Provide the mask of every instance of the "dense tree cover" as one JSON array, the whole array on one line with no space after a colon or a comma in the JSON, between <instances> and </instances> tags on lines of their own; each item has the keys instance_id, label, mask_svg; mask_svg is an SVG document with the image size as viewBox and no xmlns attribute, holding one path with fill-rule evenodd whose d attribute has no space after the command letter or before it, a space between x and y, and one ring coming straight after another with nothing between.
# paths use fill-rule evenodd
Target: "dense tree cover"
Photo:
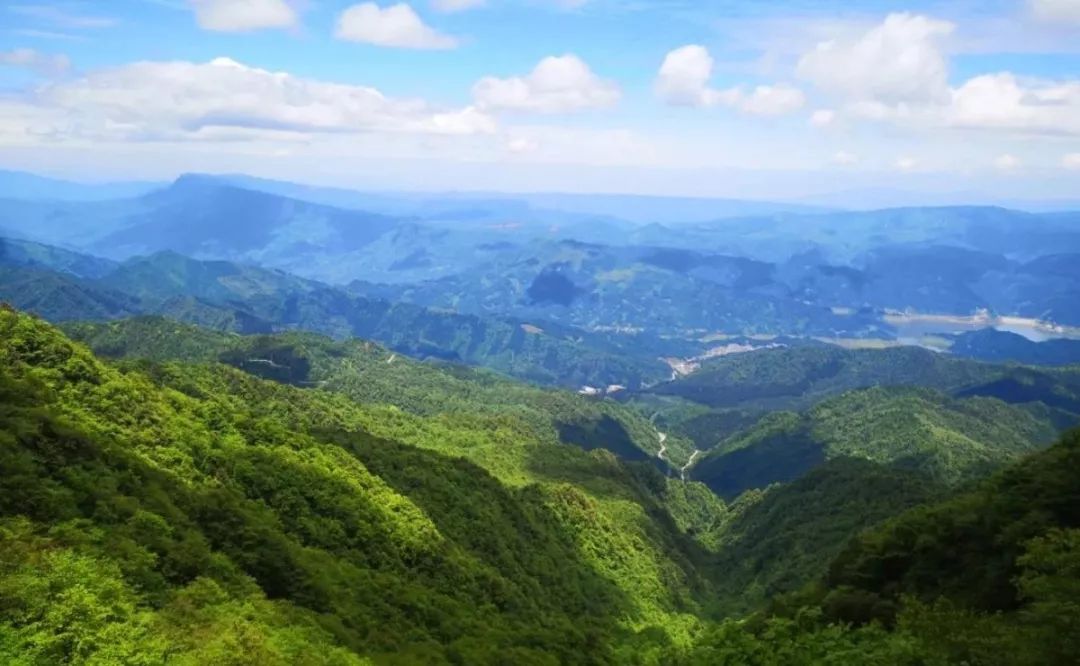
<instances>
[{"instance_id":1,"label":"dense tree cover","mask_svg":"<svg viewBox=\"0 0 1080 666\"><path fill-rule=\"evenodd\" d=\"M706 361L700 371L632 395L629 404L648 416L666 432L692 439L697 449L707 451L778 410L806 410L831 397L860 388L880 386L918 386L936 389L957 397L986 396L1039 411L1041 402L1048 408L1038 418L1049 420L1058 430L1072 426L1080 417L1080 367L1038 368L980 362L916 348L847 350L823 345L803 345L731 355Z\"/></svg>"},{"instance_id":2,"label":"dense tree cover","mask_svg":"<svg viewBox=\"0 0 1080 666\"><path fill-rule=\"evenodd\" d=\"M0 313L0 441L2 448L3 584L0 600L1 648L29 662L124 660L154 664L165 652L196 664L228 652L243 662L256 648L265 650L267 663L301 663L296 654L312 654L311 663L344 663L360 654L384 663L503 663L597 663L651 660L666 643L687 643L711 588L694 542L683 535L661 504L666 479L653 467L629 468L610 455L534 439L529 425L512 415L446 414L419 416L392 407L359 405L340 394L269 382L224 366L139 363L112 369L42 322L6 310ZM67 603L43 607L39 590L51 590ZM85 574L93 583L72 583Z\"/></svg>"},{"instance_id":3,"label":"dense tree cover","mask_svg":"<svg viewBox=\"0 0 1080 666\"><path fill-rule=\"evenodd\" d=\"M267 379L338 392L364 403L391 404L412 413L426 416L469 413L508 414L531 425L538 440L570 442L587 449L605 447L624 458L641 460L654 457L659 450L658 432L638 412L610 400L592 399L566 392L525 384L485 370L438 362L421 363L366 340L335 341L315 334L290 333L267 336L242 336L212 331L156 317L139 317L112 322L66 324L64 330L99 354L110 357L198 362L221 361ZM678 467L687 462L692 444L687 440L673 435L666 440L666 459Z\"/></svg>"},{"instance_id":4,"label":"dense tree cover","mask_svg":"<svg viewBox=\"0 0 1080 666\"><path fill-rule=\"evenodd\" d=\"M1023 460L974 489L930 505L951 491L918 466L908 469L870 460L907 439L867 446L866 432L902 426L891 414L934 399L975 420L957 430L990 436L994 410L1007 409L1022 435L1028 410L983 397L954 399L926 390L871 389L820 404L820 426L840 435L837 455L793 483L749 491L727 504L700 484L666 477L655 465L561 444L552 416L574 410L620 418L619 406L519 385L486 371L413 362L368 342L337 343L312 335L234 336L155 319L68 327L99 350L130 358L111 366L38 319L0 309L0 660L12 663L348 663L936 664L1065 664L1078 646L1080 558L1077 434ZM1028 445L1006 437L1002 448L1018 455ZM890 412L878 398L901 399ZM862 421L861 410L884 414Z\"/></svg>"},{"instance_id":5,"label":"dense tree cover","mask_svg":"<svg viewBox=\"0 0 1080 666\"><path fill-rule=\"evenodd\" d=\"M961 356L991 361L1013 361L1026 364L1054 366L1072 364L1080 364L1080 340L1068 339L1053 339L1037 342L1030 340L1019 334L987 328L958 335L953 338L949 347L950 353Z\"/></svg>"},{"instance_id":6,"label":"dense tree cover","mask_svg":"<svg viewBox=\"0 0 1080 666\"><path fill-rule=\"evenodd\" d=\"M732 504L718 534L717 548L719 565L724 574L717 584L717 595L726 612L750 610L779 595L791 592L823 576L829 564L852 536L907 509L946 494L946 489L919 473L892 468L857 458L842 457L827 462L794 482L745 492Z\"/></svg>"},{"instance_id":7,"label":"dense tree cover","mask_svg":"<svg viewBox=\"0 0 1080 666\"><path fill-rule=\"evenodd\" d=\"M756 423L766 412L756 408L713 408L679 397L638 392L631 395L625 403L649 417L656 427L671 435L689 438L697 449L707 451L726 438Z\"/></svg>"},{"instance_id":8,"label":"dense tree cover","mask_svg":"<svg viewBox=\"0 0 1080 666\"><path fill-rule=\"evenodd\" d=\"M1056 528L1080 528L1080 430L1067 433L1058 444L998 473L974 490L939 504L914 509L859 537L832 563L828 577L829 586L866 592L870 609L884 607L906 593L929 601L942 594L968 607L997 611L1015 610L1023 601L1023 591L1016 588L1013 579L1021 573L1019 561L1033 538L1045 537Z\"/></svg>"},{"instance_id":9,"label":"dense tree cover","mask_svg":"<svg viewBox=\"0 0 1080 666\"><path fill-rule=\"evenodd\" d=\"M698 372L649 389L654 394L677 396L712 407L730 407L782 409L799 409L808 407L826 397L854 389L882 385L910 385L923 386L949 392L982 384L1009 375L1010 367L962 359L916 347L850 350L832 346L801 346L758 350L753 352L723 356L707 361ZM1080 387L1080 378L1076 378L1072 387Z\"/></svg>"},{"instance_id":10,"label":"dense tree cover","mask_svg":"<svg viewBox=\"0 0 1080 666\"><path fill-rule=\"evenodd\" d=\"M100 277L115 268L114 262L104 259L30 241L18 239L0 239L0 264L10 266L21 266L42 268L81 277Z\"/></svg>"},{"instance_id":11,"label":"dense tree cover","mask_svg":"<svg viewBox=\"0 0 1080 666\"><path fill-rule=\"evenodd\" d=\"M337 338L358 337L375 340L402 353L490 367L530 381L572 387L623 384L634 387L664 379L671 371L657 358L662 355L638 337L629 344L615 336L546 323L540 326L504 317L471 315L366 297L347 290L268 269L222 261L197 261L169 251L133 259L93 279L74 275L64 269L69 263L27 265L0 257L0 298L18 307L56 321L107 319L142 314L158 314L208 327L244 333L255 333L298 329L317 332ZM697 346L655 342L667 350Z\"/></svg>"},{"instance_id":12,"label":"dense tree cover","mask_svg":"<svg viewBox=\"0 0 1080 666\"><path fill-rule=\"evenodd\" d=\"M938 502L918 506L857 538L836 558L821 582L773 599L767 611L742 620L727 620L706 629L690 647L674 647L665 658L672 664L781 666L791 664L880 664L1000 666L1036 666L1074 663L1080 643L1080 538L1080 431L1071 431L1050 449L1032 454L968 492Z\"/></svg>"},{"instance_id":13,"label":"dense tree cover","mask_svg":"<svg viewBox=\"0 0 1080 666\"><path fill-rule=\"evenodd\" d=\"M957 399L927 388L880 387L853 391L825 401L803 413L777 412L768 415L750 428L722 441L692 469L693 477L706 483L723 496L731 497L745 490L794 479L831 459L842 456L860 458L920 472L940 483L954 485L985 475L1004 464L1052 442L1063 420L1075 422L1076 415L1056 412L1042 404L1009 404L998 399L976 396Z\"/></svg>"},{"instance_id":14,"label":"dense tree cover","mask_svg":"<svg viewBox=\"0 0 1080 666\"><path fill-rule=\"evenodd\" d=\"M138 312L138 303L132 298L111 290L89 287L77 278L55 271L32 266L14 265L4 265L0 261L0 301L13 303L28 311L32 311L51 320L59 321L78 313L79 318L104 319L129 316Z\"/></svg>"}]
</instances>

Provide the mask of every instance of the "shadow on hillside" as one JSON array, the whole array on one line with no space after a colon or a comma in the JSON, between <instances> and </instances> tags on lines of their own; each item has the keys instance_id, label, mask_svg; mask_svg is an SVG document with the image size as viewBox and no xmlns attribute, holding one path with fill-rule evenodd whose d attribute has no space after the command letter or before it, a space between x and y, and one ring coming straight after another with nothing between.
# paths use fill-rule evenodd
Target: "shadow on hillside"
<instances>
[{"instance_id":1,"label":"shadow on hillside","mask_svg":"<svg viewBox=\"0 0 1080 666\"><path fill-rule=\"evenodd\" d=\"M473 462L429 450L352 433L337 433L327 436L355 455L370 471L423 510L445 539L497 577L490 584L499 590L495 595L500 615L518 622L541 623L557 614L564 614L581 634L590 659L610 659L609 647L618 635L620 641L633 640L617 623L617 619L635 615L636 605L618 586L580 559L577 541L547 504L544 494L534 487L510 489ZM564 664L582 661L583 654L560 656Z\"/></svg>"},{"instance_id":2,"label":"shadow on hillside","mask_svg":"<svg viewBox=\"0 0 1080 666\"><path fill-rule=\"evenodd\" d=\"M694 469L693 478L706 484L726 501L730 501L746 490L753 488L763 488L773 483L790 481L825 463L825 454L823 445L812 438L809 433L799 431L769 436L749 446L712 458L707 458Z\"/></svg>"}]
</instances>

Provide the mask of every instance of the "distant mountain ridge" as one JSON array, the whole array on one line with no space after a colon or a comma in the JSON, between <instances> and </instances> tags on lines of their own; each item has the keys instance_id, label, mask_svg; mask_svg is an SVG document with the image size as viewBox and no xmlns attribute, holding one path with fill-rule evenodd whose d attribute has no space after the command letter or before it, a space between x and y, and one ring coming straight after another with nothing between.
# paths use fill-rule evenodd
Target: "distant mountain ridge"
<instances>
[{"instance_id":1,"label":"distant mountain ridge","mask_svg":"<svg viewBox=\"0 0 1080 666\"><path fill-rule=\"evenodd\" d=\"M47 177L22 171L0 170L0 199L17 199L37 201L95 201L138 196L163 186L163 183L150 181L140 182L78 182Z\"/></svg>"},{"instance_id":2,"label":"distant mountain ridge","mask_svg":"<svg viewBox=\"0 0 1080 666\"><path fill-rule=\"evenodd\" d=\"M335 287L275 270L224 261L198 261L171 251L130 259L97 278L84 278L42 265L0 264L0 299L53 320L108 319L141 314L159 314L221 330L254 333L301 329L341 338L353 336L376 340L402 353L470 364L482 364L528 380L577 388L584 384L603 386L622 383L634 387L663 379L670 371L650 347L633 353L609 337L555 325L533 326L522 320L442 311L353 295Z\"/></svg>"}]
</instances>

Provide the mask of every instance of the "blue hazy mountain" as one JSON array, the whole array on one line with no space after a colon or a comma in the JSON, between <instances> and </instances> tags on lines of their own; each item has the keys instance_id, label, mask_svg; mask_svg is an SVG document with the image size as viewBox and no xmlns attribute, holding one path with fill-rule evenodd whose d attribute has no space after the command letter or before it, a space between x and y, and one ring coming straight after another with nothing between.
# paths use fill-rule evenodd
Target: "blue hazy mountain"
<instances>
[{"instance_id":1,"label":"blue hazy mountain","mask_svg":"<svg viewBox=\"0 0 1080 666\"><path fill-rule=\"evenodd\" d=\"M64 246L115 259L168 250L201 257L247 261L282 268L307 267L309 276L330 255L338 258L365 246L400 222L396 218L350 210L345 210L232 186L212 178L185 175L170 185L136 197L92 202L0 200L0 229L6 235Z\"/></svg>"},{"instance_id":2,"label":"blue hazy mountain","mask_svg":"<svg viewBox=\"0 0 1080 666\"><path fill-rule=\"evenodd\" d=\"M956 336L949 349L952 354L990 361L1013 361L1031 365L1054 365L1080 364L1080 340L1054 339L1037 342L1015 333L990 329L967 332Z\"/></svg>"},{"instance_id":3,"label":"blue hazy mountain","mask_svg":"<svg viewBox=\"0 0 1080 666\"><path fill-rule=\"evenodd\" d=\"M242 187L343 208L356 208L385 214L445 219L513 215L522 219L542 218L550 222L570 222L591 219L619 220L636 224L652 223L671 224L691 223L738 217L771 215L785 213L824 213L838 208L797 203L733 199L615 194L463 192L363 192L341 188L323 187L232 174L213 177Z\"/></svg>"},{"instance_id":4,"label":"blue hazy mountain","mask_svg":"<svg viewBox=\"0 0 1080 666\"><path fill-rule=\"evenodd\" d=\"M272 269L219 260L198 260L168 251L114 263L21 241L3 241L0 248L18 248L0 253L0 300L53 321L106 320L138 314L155 314L219 330L246 333L266 333L296 329L312 331L338 338L359 337L378 341L397 351L419 357L486 366L532 381L578 388L584 384L603 386L618 384L635 387L665 379L670 371L658 357L668 354L692 354L696 345L642 336L629 341L546 322L541 327L517 318L456 313L350 294L344 289ZM91 265L102 262L83 277L71 271L70 267ZM26 260L28 246L41 259Z\"/></svg>"},{"instance_id":5,"label":"blue hazy mountain","mask_svg":"<svg viewBox=\"0 0 1080 666\"><path fill-rule=\"evenodd\" d=\"M660 222L720 211L707 201L584 195L369 194L233 176L190 175L138 197L86 202L0 200L0 234L43 242L117 260L169 250L191 257L260 265L335 284L355 283L353 292L486 316L537 317L585 329L636 329L688 339L707 333L892 337L879 318L885 309L964 315L980 310L1080 325L1080 277L1072 267L1080 253L1080 213L1034 213L991 207L931 207L852 212L780 212L668 225ZM655 212L662 201L671 206L667 213Z\"/></svg>"},{"instance_id":6,"label":"blue hazy mountain","mask_svg":"<svg viewBox=\"0 0 1080 666\"><path fill-rule=\"evenodd\" d=\"M24 172L4 170L0 170L0 198L6 198L39 201L55 200L66 201L97 201L138 196L162 186L160 182L103 182L87 183L56 179Z\"/></svg>"},{"instance_id":7,"label":"blue hazy mountain","mask_svg":"<svg viewBox=\"0 0 1080 666\"><path fill-rule=\"evenodd\" d=\"M82 278L97 278L102 277L116 268L116 262L56 247L30 241L0 238L0 265L12 267L29 267L49 270Z\"/></svg>"}]
</instances>

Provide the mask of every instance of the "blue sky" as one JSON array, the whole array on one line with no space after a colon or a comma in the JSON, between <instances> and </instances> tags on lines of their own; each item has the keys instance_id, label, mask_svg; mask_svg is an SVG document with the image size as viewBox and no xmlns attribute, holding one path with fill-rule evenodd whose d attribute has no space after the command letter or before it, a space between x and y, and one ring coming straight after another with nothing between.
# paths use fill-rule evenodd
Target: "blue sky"
<instances>
[{"instance_id":1,"label":"blue sky","mask_svg":"<svg viewBox=\"0 0 1080 666\"><path fill-rule=\"evenodd\" d=\"M375 189L480 189L639 192L791 199L823 192L873 188L904 189L934 195L950 189L1031 198L1077 198L1080 182L1080 0L1032 0L976 2L692 2L684 0L417 0L411 3L316 0L3 0L0 11L0 166L86 179L166 178L187 171L241 171L263 176Z\"/></svg>"}]
</instances>

